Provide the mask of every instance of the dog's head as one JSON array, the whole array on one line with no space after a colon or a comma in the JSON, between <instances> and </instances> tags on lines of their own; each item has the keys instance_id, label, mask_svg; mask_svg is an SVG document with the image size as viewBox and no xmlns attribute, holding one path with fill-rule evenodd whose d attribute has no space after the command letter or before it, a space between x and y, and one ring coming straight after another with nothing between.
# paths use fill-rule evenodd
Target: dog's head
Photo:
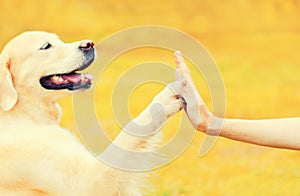
<instances>
[{"instance_id":1,"label":"dog's head","mask_svg":"<svg viewBox=\"0 0 300 196\"><path fill-rule=\"evenodd\" d=\"M94 61L96 53L93 42L88 40L70 43L63 43L56 35L44 32L26 32L16 37L5 46L0 56L0 107L7 111L13 108L17 101L19 96L27 96L38 97L55 100L71 92L86 89L91 87L92 76L88 74L78 73L88 67Z\"/></svg>"}]
</instances>

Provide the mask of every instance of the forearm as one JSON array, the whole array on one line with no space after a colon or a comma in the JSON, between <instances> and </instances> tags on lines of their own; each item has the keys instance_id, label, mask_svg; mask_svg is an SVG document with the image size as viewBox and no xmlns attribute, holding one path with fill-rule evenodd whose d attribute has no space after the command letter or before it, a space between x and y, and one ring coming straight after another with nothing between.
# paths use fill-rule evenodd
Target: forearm
<instances>
[{"instance_id":1,"label":"forearm","mask_svg":"<svg viewBox=\"0 0 300 196\"><path fill-rule=\"evenodd\" d=\"M137 151L150 148L156 146L156 145L160 139L159 129L161 128L164 123L166 119L162 118L158 120L154 118L153 120L153 117L150 111L150 106L148 106L148 107L129 123L126 125L118 136L114 141L115 144L121 147L129 150L133 150L133 149ZM157 115L159 114L154 114Z\"/></svg>"},{"instance_id":2,"label":"forearm","mask_svg":"<svg viewBox=\"0 0 300 196\"><path fill-rule=\"evenodd\" d=\"M220 136L235 140L240 141L246 142L259 145L272 147L279 148L284 148L291 149L300 150L300 118L287 118L283 119L257 120L223 119L223 125L221 129Z\"/></svg>"},{"instance_id":3,"label":"forearm","mask_svg":"<svg viewBox=\"0 0 300 196\"><path fill-rule=\"evenodd\" d=\"M153 134L147 135L148 128L146 130L147 125L152 123L151 118L150 120L151 115L148 109L146 109L137 117L131 121L105 150L99 157L102 160L110 165L121 169L130 170L134 170L139 171L155 167L153 163L153 159L154 155L152 150L159 143L160 139L160 132L158 131ZM130 126L132 128L127 128Z\"/></svg>"}]
</instances>

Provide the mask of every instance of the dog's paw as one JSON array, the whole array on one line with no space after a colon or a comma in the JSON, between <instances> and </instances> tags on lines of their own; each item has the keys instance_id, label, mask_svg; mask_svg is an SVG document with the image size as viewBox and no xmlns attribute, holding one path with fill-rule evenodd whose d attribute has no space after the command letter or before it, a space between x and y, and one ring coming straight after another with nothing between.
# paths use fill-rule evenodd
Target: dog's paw
<instances>
[{"instance_id":1,"label":"dog's paw","mask_svg":"<svg viewBox=\"0 0 300 196\"><path fill-rule=\"evenodd\" d=\"M166 117L169 117L173 115L185 107L185 102L184 100L179 93L180 85L182 85L182 81L177 81L167 85L160 93L155 96L152 103L155 104L159 104L163 107L165 111Z\"/></svg>"}]
</instances>

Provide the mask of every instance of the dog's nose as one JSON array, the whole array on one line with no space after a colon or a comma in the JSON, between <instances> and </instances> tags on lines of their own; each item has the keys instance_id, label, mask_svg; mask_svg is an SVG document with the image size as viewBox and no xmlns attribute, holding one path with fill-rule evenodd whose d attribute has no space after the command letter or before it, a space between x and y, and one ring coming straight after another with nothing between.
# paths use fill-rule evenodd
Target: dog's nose
<instances>
[{"instance_id":1,"label":"dog's nose","mask_svg":"<svg viewBox=\"0 0 300 196\"><path fill-rule=\"evenodd\" d=\"M80 43L79 49L83 51L88 51L94 48L94 44L93 41L87 40L83 41Z\"/></svg>"}]
</instances>

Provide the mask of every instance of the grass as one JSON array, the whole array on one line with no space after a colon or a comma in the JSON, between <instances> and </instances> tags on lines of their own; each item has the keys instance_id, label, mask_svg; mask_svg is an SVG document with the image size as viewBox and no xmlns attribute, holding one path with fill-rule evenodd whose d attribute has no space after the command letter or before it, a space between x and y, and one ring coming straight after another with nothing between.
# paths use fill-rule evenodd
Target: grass
<instances>
[{"instance_id":1,"label":"grass","mask_svg":"<svg viewBox=\"0 0 300 196\"><path fill-rule=\"evenodd\" d=\"M234 118L245 118L254 119L299 116L300 107L299 103L300 97L300 62L299 55L300 47L298 1L244 1L224 3L205 0L189 3L168 1L147 3L143 0L138 3L131 1L124 3L119 0L108 3L93 1L84 1L71 0L61 1L57 0L41 2L36 0L24 1L17 1L1 0L0 5L1 16L0 31L0 47L16 34L29 29L41 29L57 33L66 41L72 41L89 38L97 42L116 31L133 26L147 24L167 25L178 28L191 34L207 48L214 58L223 76L227 98L226 116ZM300 174L299 170L300 160L299 152L294 151L266 148L219 138L212 151L202 158L198 157L199 147L203 138L203 134L197 133L189 148L179 157L171 163L164 167L156 170L159 176L153 180L154 184L154 193L149 194L160 196L239 195L299 195ZM102 123L110 138L114 138L118 133L120 129L114 118L111 106L111 98L114 87L120 75L139 63L152 60L166 63L174 67L172 53L163 49L145 48L130 51L122 55L113 61L105 71L97 84L95 105L98 118ZM135 116L148 104L151 99L163 86L156 83L148 83L134 90L130 98L124 103L128 105L130 115ZM76 133L72 110L71 97L60 100L64 112L61 124ZM198 88L206 102L211 107L210 94L204 81L196 70L192 68L192 73ZM175 134L181 114L178 114L170 120L164 129L164 142L170 141ZM122 89L126 92L133 89Z\"/></svg>"}]
</instances>

